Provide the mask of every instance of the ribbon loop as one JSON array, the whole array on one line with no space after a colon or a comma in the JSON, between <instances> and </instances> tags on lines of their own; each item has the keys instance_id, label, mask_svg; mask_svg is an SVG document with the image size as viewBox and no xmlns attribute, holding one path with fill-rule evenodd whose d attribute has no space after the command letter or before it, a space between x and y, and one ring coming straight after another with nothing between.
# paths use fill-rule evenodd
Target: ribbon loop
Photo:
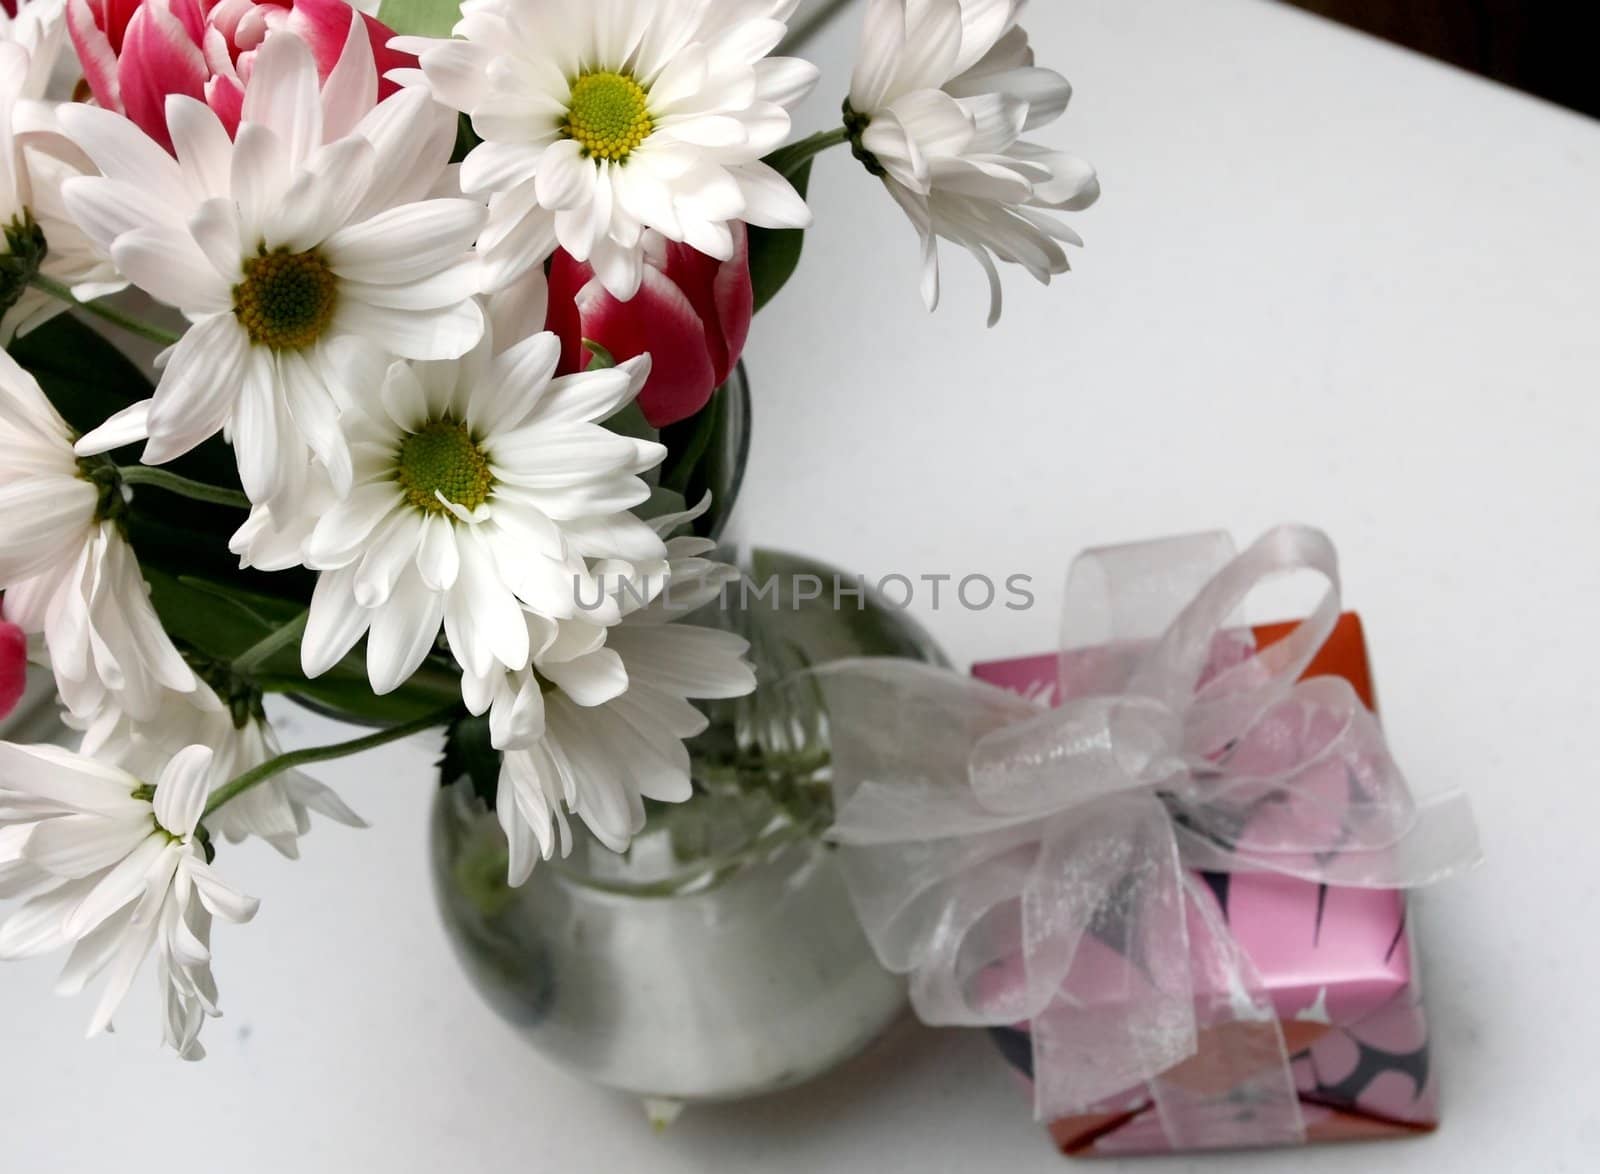
<instances>
[{"instance_id":1,"label":"ribbon loop","mask_svg":"<svg viewBox=\"0 0 1600 1174\"><path fill-rule=\"evenodd\" d=\"M886 967L910 975L913 1005L930 1024L995 1026L1028 1021L1033 1039L1037 1115L1048 1118L1074 1112L1145 1083L1175 1144L1225 1144L1264 1137L1291 1141L1302 1128L1282 1038L1258 975L1185 870L1269 870L1330 884L1403 887L1429 883L1478 859L1470 810L1460 796L1418 805L1389 753L1375 719L1342 678L1300 679L1341 614L1336 555L1325 534L1290 525L1269 532L1237 556L1225 535L1211 534L1088 552L1073 563L1062 642L1060 706L1052 711L991 685L912 662L848 660L818 670L830 714L837 816L831 832L863 927ZM1244 600L1270 577L1312 571L1326 582L1319 600L1295 630L1262 651L1227 624ZM1245 1137L1237 1109L1193 1093L1181 1076L1203 1033L1231 1072L1253 1118Z\"/></svg>"}]
</instances>

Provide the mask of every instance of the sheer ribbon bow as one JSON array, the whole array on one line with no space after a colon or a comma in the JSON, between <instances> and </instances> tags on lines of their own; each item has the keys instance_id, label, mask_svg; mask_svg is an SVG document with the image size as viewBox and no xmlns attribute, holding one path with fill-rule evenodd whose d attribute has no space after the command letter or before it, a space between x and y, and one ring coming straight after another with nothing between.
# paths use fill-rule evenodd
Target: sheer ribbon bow
<instances>
[{"instance_id":1,"label":"sheer ribbon bow","mask_svg":"<svg viewBox=\"0 0 1600 1174\"><path fill-rule=\"evenodd\" d=\"M1267 870L1336 885L1401 889L1429 883L1478 859L1471 811L1460 794L1418 804L1389 754L1376 720L1342 677L1300 678L1341 614L1335 551L1325 535L1304 526L1275 528L1237 557L1226 535L1208 534L1086 552L1073 564L1066 601L1059 708L1048 709L997 687L914 662L855 659L820 669L830 719L838 816L832 830L862 925L886 967L909 975L913 1005L925 1023L994 1027L1028 1021L1033 1039L1036 1115L1043 1119L1082 1112L1104 1099L1147 1086L1170 1142L1181 1148L1304 1139L1287 1052L1270 998L1191 871ZM1309 570L1327 580L1319 603L1288 635L1258 652L1246 632L1224 626L1245 598L1268 577ZM1227 1094L1207 1094L1170 1072L1196 1053L1203 1033L1208 1063L1225 1065Z\"/></svg>"}]
</instances>

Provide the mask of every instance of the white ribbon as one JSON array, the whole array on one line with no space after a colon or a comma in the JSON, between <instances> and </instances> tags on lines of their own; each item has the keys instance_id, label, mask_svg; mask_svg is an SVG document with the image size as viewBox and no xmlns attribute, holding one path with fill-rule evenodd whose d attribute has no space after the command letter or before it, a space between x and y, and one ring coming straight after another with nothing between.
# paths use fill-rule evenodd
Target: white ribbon
<instances>
[{"instance_id":1,"label":"white ribbon","mask_svg":"<svg viewBox=\"0 0 1600 1174\"><path fill-rule=\"evenodd\" d=\"M1106 1098L1147 1084L1170 1142L1178 1148L1301 1140L1304 1131L1282 1035L1259 977L1196 886L1191 870L1268 870L1335 885L1398 888L1427 884L1477 860L1479 852L1470 809L1460 794L1418 806L1388 752L1376 721L1343 678L1299 679L1341 615L1336 558L1327 536L1302 526L1273 529L1237 558L1226 535L1210 534L1087 552L1075 561L1068 584L1060 707L1047 710L998 687L911 661L847 660L819 670L829 713L838 815L832 831L862 925L886 967L909 975L913 1005L925 1023L997 1027L1028 1020L1034 1054L1035 1112L1042 1120L1081 1112ZM1289 635L1262 650L1227 621L1266 578L1307 570L1327 580L1320 601ZM1203 1030L1209 1057L1237 1077L1225 1096L1204 1096L1162 1075L1195 1054Z\"/></svg>"}]
</instances>

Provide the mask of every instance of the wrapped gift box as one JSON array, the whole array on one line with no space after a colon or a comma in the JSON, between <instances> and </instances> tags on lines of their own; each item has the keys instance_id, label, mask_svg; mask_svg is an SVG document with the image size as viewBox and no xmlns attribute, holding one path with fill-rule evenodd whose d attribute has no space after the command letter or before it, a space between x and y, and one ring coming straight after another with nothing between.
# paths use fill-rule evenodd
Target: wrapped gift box
<instances>
[{"instance_id":1,"label":"wrapped gift box","mask_svg":"<svg viewBox=\"0 0 1600 1174\"><path fill-rule=\"evenodd\" d=\"M1404 892L1341 888L1265 873L1205 874L1205 889L1257 970L1276 1010L1292 1064L1308 1142L1371 1138L1430 1131L1437 1125L1437 1095ZM1049 1122L1050 1131L1065 1154L1089 1156L1163 1152L1169 1149L1148 1091L1141 1085L1091 1107L1089 1112ZM1059 678L1072 682L1072 660L1050 655L979 664L972 671L980 679L1049 704L1058 703ZM1305 675L1335 675L1347 678L1366 706L1376 708L1360 618L1347 612ZM1226 1049L1208 1046L1203 1032L1198 1054L1166 1075L1166 1081L1212 1095L1226 1095L1232 1078L1219 1057ZM1025 1025L993 1030L1002 1051L1023 1074L1031 1076L1031 1049ZM1252 631L1258 647L1272 643L1294 625L1261 626Z\"/></svg>"}]
</instances>

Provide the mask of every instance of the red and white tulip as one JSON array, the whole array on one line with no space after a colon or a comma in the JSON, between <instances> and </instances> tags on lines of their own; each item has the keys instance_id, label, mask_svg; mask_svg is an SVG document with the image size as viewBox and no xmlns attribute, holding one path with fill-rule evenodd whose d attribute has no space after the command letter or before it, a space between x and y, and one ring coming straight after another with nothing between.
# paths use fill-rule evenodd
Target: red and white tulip
<instances>
[{"instance_id":1,"label":"red and white tulip","mask_svg":"<svg viewBox=\"0 0 1600 1174\"><path fill-rule=\"evenodd\" d=\"M231 134L236 132L256 53L270 32L285 30L298 36L311 50L321 81L325 83L344 53L355 18L363 21L377 66L380 101L397 87L382 76L392 69L415 65L415 58L386 48L393 31L374 18L359 13L343 0L68 0L68 28L95 100L102 106L124 114L170 151L172 145L165 114L167 96L179 93L208 103Z\"/></svg>"},{"instance_id":2,"label":"red and white tulip","mask_svg":"<svg viewBox=\"0 0 1600 1174\"><path fill-rule=\"evenodd\" d=\"M652 232L645 233L643 278L636 296L623 302L609 292L590 265L576 261L563 249L552 257L549 276L549 307L546 327L562 338L562 373L579 371L590 359L582 342L589 339L605 347L619 363L648 352L653 370L637 400L651 426L659 428L686 419L704 408L738 363L747 339L753 314L753 295L745 227L735 224L732 257L724 262Z\"/></svg>"}]
</instances>

